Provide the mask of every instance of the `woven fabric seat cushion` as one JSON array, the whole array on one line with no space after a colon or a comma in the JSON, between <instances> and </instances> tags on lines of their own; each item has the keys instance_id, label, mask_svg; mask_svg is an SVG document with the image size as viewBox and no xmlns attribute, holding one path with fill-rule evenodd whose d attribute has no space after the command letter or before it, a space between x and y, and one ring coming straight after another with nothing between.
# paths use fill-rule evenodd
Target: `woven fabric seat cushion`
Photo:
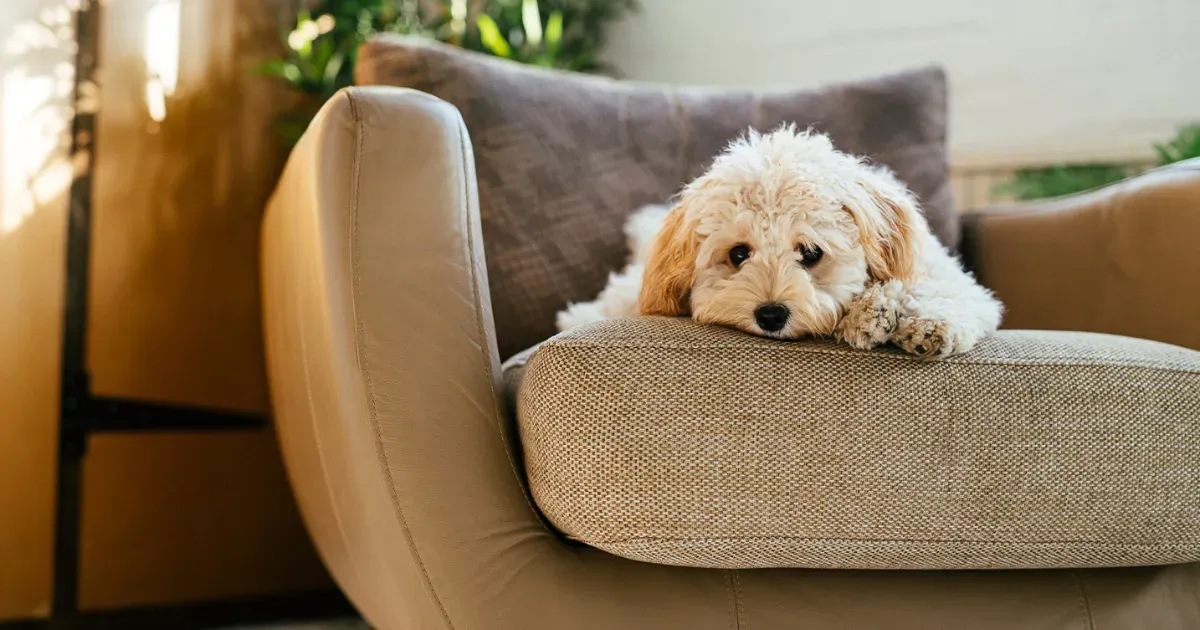
<instances>
[{"instance_id":1,"label":"woven fabric seat cushion","mask_svg":"<svg viewBox=\"0 0 1200 630\"><path fill-rule=\"evenodd\" d=\"M777 342L676 319L637 318L606 321L565 333L506 363L505 382L514 391L529 487L544 516L568 537L630 559L675 565L728 568L787 567L890 569L1050 568L1165 564L1200 560L1200 352L1149 341L1087 333L1002 331L968 354L933 363L886 351L860 352L826 341Z\"/></svg>"}]
</instances>

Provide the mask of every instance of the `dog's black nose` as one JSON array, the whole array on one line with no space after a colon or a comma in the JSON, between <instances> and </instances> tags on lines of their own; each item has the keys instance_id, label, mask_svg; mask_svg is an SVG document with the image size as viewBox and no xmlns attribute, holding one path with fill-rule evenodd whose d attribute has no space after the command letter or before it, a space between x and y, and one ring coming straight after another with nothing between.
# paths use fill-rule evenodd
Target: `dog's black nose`
<instances>
[{"instance_id":1,"label":"dog's black nose","mask_svg":"<svg viewBox=\"0 0 1200 630\"><path fill-rule=\"evenodd\" d=\"M755 319L759 327L766 332L775 332L783 328L789 319L790 313L786 307L780 304L767 304L757 308L755 312Z\"/></svg>"}]
</instances>

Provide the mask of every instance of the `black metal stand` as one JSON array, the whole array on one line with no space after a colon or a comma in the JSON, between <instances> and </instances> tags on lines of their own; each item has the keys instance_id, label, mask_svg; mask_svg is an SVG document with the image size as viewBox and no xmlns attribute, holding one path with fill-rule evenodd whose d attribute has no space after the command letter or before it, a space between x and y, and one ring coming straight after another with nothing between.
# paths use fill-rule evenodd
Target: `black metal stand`
<instances>
[{"instance_id":1,"label":"black metal stand","mask_svg":"<svg viewBox=\"0 0 1200 630\"><path fill-rule=\"evenodd\" d=\"M71 155L76 171L70 190L67 230L65 298L62 345L60 426L56 484L52 610L49 620L0 623L1 628L204 628L227 624L348 614L353 610L339 592L302 593L261 598L189 604L185 606L102 612L80 612L78 598L78 580L81 507L82 461L92 434L108 432L143 432L261 430L265 425L265 418L213 410L93 396L86 361L92 201L92 177L96 143L97 90L96 73L99 58L101 1L84 0L75 17L76 55Z\"/></svg>"}]
</instances>

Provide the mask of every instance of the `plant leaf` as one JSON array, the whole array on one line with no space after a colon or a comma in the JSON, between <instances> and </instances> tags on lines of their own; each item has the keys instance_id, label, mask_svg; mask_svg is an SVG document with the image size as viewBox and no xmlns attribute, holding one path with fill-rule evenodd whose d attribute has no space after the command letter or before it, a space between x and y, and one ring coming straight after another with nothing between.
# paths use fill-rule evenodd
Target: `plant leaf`
<instances>
[{"instance_id":1,"label":"plant leaf","mask_svg":"<svg viewBox=\"0 0 1200 630\"><path fill-rule=\"evenodd\" d=\"M291 147L295 145L306 131L312 118L311 116L285 116L276 121L274 128L275 133L285 145Z\"/></svg>"},{"instance_id":2,"label":"plant leaf","mask_svg":"<svg viewBox=\"0 0 1200 630\"><path fill-rule=\"evenodd\" d=\"M1175 161L1169 150L1169 146L1159 143L1155 143L1153 147L1158 157L1160 164L1164 165L1169 164Z\"/></svg>"},{"instance_id":3,"label":"plant leaf","mask_svg":"<svg viewBox=\"0 0 1200 630\"><path fill-rule=\"evenodd\" d=\"M422 36L524 63L587 71L613 71L600 63L597 53L603 46L608 25L639 9L639 0L308 0L284 3L304 5L308 10L298 11L292 27L281 32L284 46L278 58L249 68L255 74L285 81L292 90L305 97L305 104L320 105L338 89L352 83L358 45L376 33L394 31ZM312 113L303 108L300 115L281 122L278 131L289 145L299 136ZM1165 155L1172 156L1189 144L1164 144ZM464 19L476 28L465 29Z\"/></svg>"},{"instance_id":4,"label":"plant leaf","mask_svg":"<svg viewBox=\"0 0 1200 630\"><path fill-rule=\"evenodd\" d=\"M338 51L330 57L329 61L325 67L323 80L327 87L328 92L332 93L341 87L337 85L338 79L346 59L345 52Z\"/></svg>"},{"instance_id":5,"label":"plant leaf","mask_svg":"<svg viewBox=\"0 0 1200 630\"><path fill-rule=\"evenodd\" d=\"M556 54L562 41L563 27L563 15L561 11L555 11L549 16L545 31L545 40L547 48L552 54Z\"/></svg>"},{"instance_id":6,"label":"plant leaf","mask_svg":"<svg viewBox=\"0 0 1200 630\"><path fill-rule=\"evenodd\" d=\"M537 0L523 0L522 7L522 23L526 40L531 47L539 47L543 39L543 30L541 22L541 15Z\"/></svg>"},{"instance_id":7,"label":"plant leaf","mask_svg":"<svg viewBox=\"0 0 1200 630\"><path fill-rule=\"evenodd\" d=\"M322 37L315 40L313 44L313 50L312 63L315 69L319 70L324 75L329 62L335 51L335 45L331 38Z\"/></svg>"},{"instance_id":8,"label":"plant leaf","mask_svg":"<svg viewBox=\"0 0 1200 630\"><path fill-rule=\"evenodd\" d=\"M1179 129L1171 139L1165 143L1153 145L1162 165L1165 165L1193 158L1200 157L1200 125L1188 125Z\"/></svg>"},{"instance_id":9,"label":"plant leaf","mask_svg":"<svg viewBox=\"0 0 1200 630\"><path fill-rule=\"evenodd\" d=\"M512 50L508 43L503 36L497 24L493 18L486 14L480 14L477 19L476 24L479 31L482 43L490 52L496 56L504 58L511 58L512 54Z\"/></svg>"},{"instance_id":10,"label":"plant leaf","mask_svg":"<svg viewBox=\"0 0 1200 630\"><path fill-rule=\"evenodd\" d=\"M286 61L282 59L272 59L253 66L250 71L254 75L259 76L277 78L288 78L285 71Z\"/></svg>"},{"instance_id":11,"label":"plant leaf","mask_svg":"<svg viewBox=\"0 0 1200 630\"><path fill-rule=\"evenodd\" d=\"M998 194L1009 195L1021 200L1028 200L1062 196L1094 189L1124 179L1130 175L1129 170L1123 166L1108 164L1087 164L1083 165L1064 165L1042 168L1018 170L1010 180L995 187L994 192Z\"/></svg>"}]
</instances>

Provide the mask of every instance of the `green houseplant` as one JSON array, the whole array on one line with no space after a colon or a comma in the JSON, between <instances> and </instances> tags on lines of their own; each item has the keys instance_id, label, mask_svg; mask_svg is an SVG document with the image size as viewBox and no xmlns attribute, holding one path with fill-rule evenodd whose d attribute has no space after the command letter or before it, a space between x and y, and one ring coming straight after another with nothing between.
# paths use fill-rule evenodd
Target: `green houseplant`
<instances>
[{"instance_id":1,"label":"green houseplant","mask_svg":"<svg viewBox=\"0 0 1200 630\"><path fill-rule=\"evenodd\" d=\"M1101 164L1061 165L1039 168L1018 170L1010 180L998 186L996 192L1003 195L1010 195L1021 200L1038 199L1066 195L1093 189L1115 182L1135 174L1129 166ZM1164 143L1154 145L1158 165L1164 165L1200 156L1200 124L1183 126L1173 137Z\"/></svg>"},{"instance_id":2,"label":"green houseplant","mask_svg":"<svg viewBox=\"0 0 1200 630\"><path fill-rule=\"evenodd\" d=\"M319 0L298 15L294 28L286 34L286 53L259 66L259 73L283 80L300 95L301 105L278 121L279 135L291 146L300 137L320 105L340 89L351 85L358 47L375 34L391 32L427 37L458 46L528 64L585 72L600 72L607 69L597 57L604 43L606 26L636 10L638 0Z\"/></svg>"}]
</instances>

